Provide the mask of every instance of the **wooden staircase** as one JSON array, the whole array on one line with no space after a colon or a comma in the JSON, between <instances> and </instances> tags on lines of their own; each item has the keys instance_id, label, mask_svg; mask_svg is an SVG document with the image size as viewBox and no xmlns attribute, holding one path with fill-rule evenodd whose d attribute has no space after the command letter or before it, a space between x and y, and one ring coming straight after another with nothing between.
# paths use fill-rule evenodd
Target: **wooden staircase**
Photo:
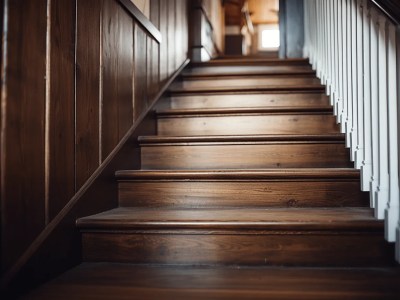
<instances>
[{"instance_id":1,"label":"wooden staircase","mask_svg":"<svg viewBox=\"0 0 400 300\"><path fill-rule=\"evenodd\" d=\"M82 247L84 264L32 293L30 297L50 297L52 291L64 288L67 293L79 293L81 299L91 298L94 284L104 289L107 285L114 291L113 298L123 297L124 289L120 286L129 286L130 299L151 299L158 297L168 299L259 299L267 297L271 299L334 299L351 295L350 299L394 299L400 295L400 273L394 262L394 249L384 238L383 222L374 219L367 194L360 191L360 175L349 160L349 153L322 86L306 60L224 60L193 64L170 88L167 109L157 110L158 136L143 136L138 139L141 149L141 170L119 170L116 175L119 186L119 208L76 220L82 235ZM95 297L107 299L104 291ZM99 280L87 279L95 273ZM340 277L347 281L344 287Z\"/></svg>"}]
</instances>

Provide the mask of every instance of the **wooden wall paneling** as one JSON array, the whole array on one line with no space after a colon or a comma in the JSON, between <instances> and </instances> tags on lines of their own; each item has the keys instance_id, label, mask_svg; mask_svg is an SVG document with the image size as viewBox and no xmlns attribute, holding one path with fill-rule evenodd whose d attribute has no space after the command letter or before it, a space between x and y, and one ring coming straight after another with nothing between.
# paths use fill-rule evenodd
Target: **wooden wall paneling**
<instances>
[{"instance_id":1,"label":"wooden wall paneling","mask_svg":"<svg viewBox=\"0 0 400 300\"><path fill-rule=\"evenodd\" d=\"M6 98L2 98L3 109L2 114L7 116L2 121L2 157L1 208L2 212L1 225L1 252L2 258L1 269L5 270L10 267L45 226L45 125L46 81L46 36L47 24L46 20L47 6L47 0L33 1L14 0L8 2L7 63L7 68L5 76L7 91Z\"/></svg>"},{"instance_id":2,"label":"wooden wall paneling","mask_svg":"<svg viewBox=\"0 0 400 300\"><path fill-rule=\"evenodd\" d=\"M152 40L152 67L151 65L152 73L152 79L151 92L152 90L151 98L152 98L156 95L159 90L160 86L160 71L159 67L160 63L160 55L159 57L160 45L154 40Z\"/></svg>"},{"instance_id":3,"label":"wooden wall paneling","mask_svg":"<svg viewBox=\"0 0 400 300\"><path fill-rule=\"evenodd\" d=\"M179 66L181 64L182 60L182 32L183 28L182 23L182 12L181 10L184 0L175 0L175 37L174 41L175 47L175 66Z\"/></svg>"},{"instance_id":4,"label":"wooden wall paneling","mask_svg":"<svg viewBox=\"0 0 400 300\"><path fill-rule=\"evenodd\" d=\"M165 0L161 0L163 1L160 1L160 28L163 39L161 44L160 47L160 81L163 82L168 78L168 45L171 41L168 40L168 14L169 10L168 9L169 1Z\"/></svg>"},{"instance_id":5,"label":"wooden wall paneling","mask_svg":"<svg viewBox=\"0 0 400 300\"><path fill-rule=\"evenodd\" d=\"M102 161L107 157L118 143L121 137L125 134L132 122L132 97L133 39L133 21L128 16L122 7L114 1L105 0L103 3L102 26L102 85L103 89L102 100L101 135Z\"/></svg>"},{"instance_id":6,"label":"wooden wall paneling","mask_svg":"<svg viewBox=\"0 0 400 300\"><path fill-rule=\"evenodd\" d=\"M155 25L158 30L160 30L160 0L150 0L150 21Z\"/></svg>"},{"instance_id":7,"label":"wooden wall paneling","mask_svg":"<svg viewBox=\"0 0 400 300\"><path fill-rule=\"evenodd\" d=\"M118 64L118 98L113 100L118 102L118 140L119 142L133 124L133 96L134 98L133 90L134 80L133 76L134 60L134 22L131 16L128 15L122 7L119 7L119 21L118 50L117 54Z\"/></svg>"},{"instance_id":8,"label":"wooden wall paneling","mask_svg":"<svg viewBox=\"0 0 400 300\"><path fill-rule=\"evenodd\" d=\"M84 1L77 1L77 24L76 69L76 189L79 190L85 182L98 167L100 163L100 149L99 116L100 66L100 36L101 4L98 0L86 0Z\"/></svg>"},{"instance_id":9,"label":"wooden wall paneling","mask_svg":"<svg viewBox=\"0 0 400 300\"><path fill-rule=\"evenodd\" d=\"M147 36L139 24L135 24L134 34L135 46L135 53L134 58L135 66L134 83L135 87L134 88L135 92L134 99L134 116L135 120L145 110L147 102L147 40Z\"/></svg>"},{"instance_id":10,"label":"wooden wall paneling","mask_svg":"<svg viewBox=\"0 0 400 300\"><path fill-rule=\"evenodd\" d=\"M167 37L168 41L168 53L167 57L168 61L168 76L170 76L175 70L175 66L176 62L175 57L176 44L175 37L176 39L175 32L176 27L175 20L176 19L175 12L175 0L168 0L168 21L167 25L168 29Z\"/></svg>"},{"instance_id":11,"label":"wooden wall paneling","mask_svg":"<svg viewBox=\"0 0 400 300\"><path fill-rule=\"evenodd\" d=\"M50 26L50 73L50 81L49 136L49 192L47 208L47 221L51 220L64 206L72 197L75 193L75 70L75 24L76 10L74 1L66 0L51 1Z\"/></svg>"}]
</instances>

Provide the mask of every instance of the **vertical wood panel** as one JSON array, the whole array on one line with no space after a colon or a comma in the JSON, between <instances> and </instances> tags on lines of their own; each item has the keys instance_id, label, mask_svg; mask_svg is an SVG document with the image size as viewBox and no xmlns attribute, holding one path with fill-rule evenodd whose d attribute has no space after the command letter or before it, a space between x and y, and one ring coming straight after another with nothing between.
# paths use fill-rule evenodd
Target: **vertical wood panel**
<instances>
[{"instance_id":1,"label":"vertical wood panel","mask_svg":"<svg viewBox=\"0 0 400 300\"><path fill-rule=\"evenodd\" d=\"M169 76L174 72L175 68L176 61L175 58L176 53L175 52L176 48L175 31L176 27L175 20L176 19L175 12L175 0L168 0L168 21L167 25L168 29L167 37L168 41L168 76Z\"/></svg>"},{"instance_id":2,"label":"vertical wood panel","mask_svg":"<svg viewBox=\"0 0 400 300\"><path fill-rule=\"evenodd\" d=\"M118 93L117 98L112 100L118 102L118 142L125 135L133 123L133 79L134 57L134 45L133 20L120 6L118 9L119 24L118 41L118 52L116 53L118 62Z\"/></svg>"},{"instance_id":3,"label":"vertical wood panel","mask_svg":"<svg viewBox=\"0 0 400 300\"><path fill-rule=\"evenodd\" d=\"M155 25L157 29L160 29L160 0L150 0L150 21Z\"/></svg>"},{"instance_id":4,"label":"vertical wood panel","mask_svg":"<svg viewBox=\"0 0 400 300\"><path fill-rule=\"evenodd\" d=\"M75 61L75 2L68 0L57 0L51 2L51 39L50 68L51 72L50 83L50 121L49 128L50 132L49 141L49 188L48 219L51 220L64 206L74 194L75 190L75 95L74 91L75 79L74 69Z\"/></svg>"},{"instance_id":5,"label":"vertical wood panel","mask_svg":"<svg viewBox=\"0 0 400 300\"><path fill-rule=\"evenodd\" d=\"M103 3L102 34L103 41L102 45L103 77L102 116L102 138L102 161L106 158L114 148L132 123L132 89L133 33L133 20L127 16L124 10L113 1L109 1L105 0Z\"/></svg>"},{"instance_id":6,"label":"vertical wood panel","mask_svg":"<svg viewBox=\"0 0 400 300\"><path fill-rule=\"evenodd\" d=\"M135 86L134 107L134 115L135 119L143 112L146 107L147 101L147 41L147 37L145 33L141 27L136 24L135 27L135 33L134 37L135 43L135 53L134 57L135 65L135 73L134 82Z\"/></svg>"},{"instance_id":7,"label":"vertical wood panel","mask_svg":"<svg viewBox=\"0 0 400 300\"><path fill-rule=\"evenodd\" d=\"M5 111L6 117L5 123L2 129L3 137L3 162L1 194L2 208L2 244L2 270L7 269L42 230L45 224L45 105L46 43L46 14L47 8L45 0L31 1L14 0L8 2L8 12L7 57L8 65L6 73L7 95Z\"/></svg>"},{"instance_id":8,"label":"vertical wood panel","mask_svg":"<svg viewBox=\"0 0 400 300\"><path fill-rule=\"evenodd\" d=\"M168 43L173 41L168 41L168 11L169 13L168 7L168 3L170 3L166 0L162 0L161 2L160 0L160 28L162 36L163 37L162 42L160 46L160 81L163 82L168 78Z\"/></svg>"},{"instance_id":9,"label":"vertical wood panel","mask_svg":"<svg viewBox=\"0 0 400 300\"><path fill-rule=\"evenodd\" d=\"M100 22L101 6L98 0L86 0L84 1L77 1L77 36L76 59L76 188L79 189L95 170L99 165L99 98L100 76ZM86 29L91 28L91 30Z\"/></svg>"}]
</instances>

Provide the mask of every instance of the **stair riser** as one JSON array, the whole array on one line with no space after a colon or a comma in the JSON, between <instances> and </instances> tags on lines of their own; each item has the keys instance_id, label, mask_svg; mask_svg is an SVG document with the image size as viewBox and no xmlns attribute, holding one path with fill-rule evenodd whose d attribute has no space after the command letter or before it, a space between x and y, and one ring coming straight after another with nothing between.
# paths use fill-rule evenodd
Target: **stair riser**
<instances>
[{"instance_id":1,"label":"stair riser","mask_svg":"<svg viewBox=\"0 0 400 300\"><path fill-rule=\"evenodd\" d=\"M181 231L155 232L129 232L121 233L93 232L83 233L83 257L85 261L95 261L168 264L215 264L287 266L335 266L358 267L366 266L375 267L391 265L394 253L391 245L385 242L381 233L324 233L326 232L316 233L311 232L299 234L287 232L265 233L228 232L218 234L212 231L199 233L185 233Z\"/></svg>"},{"instance_id":2,"label":"stair riser","mask_svg":"<svg viewBox=\"0 0 400 300\"><path fill-rule=\"evenodd\" d=\"M335 117L330 115L316 114L283 114L267 115L234 115L228 116L224 115L204 116L194 116L158 118L158 134L163 136L168 135L182 136L201 135L233 135L276 134L322 134L335 133L339 132L339 128L335 121Z\"/></svg>"},{"instance_id":3,"label":"stair riser","mask_svg":"<svg viewBox=\"0 0 400 300\"><path fill-rule=\"evenodd\" d=\"M232 86L239 87L266 86L283 86L306 85L311 85L320 86L320 80L312 76L303 76L294 76L277 78L273 77L269 78L254 78L244 77L236 79L231 78L229 79L219 79L217 78L209 79L187 80L180 82L175 83L171 85L171 89L180 88L194 89L203 88L211 88L228 87Z\"/></svg>"},{"instance_id":4,"label":"stair riser","mask_svg":"<svg viewBox=\"0 0 400 300\"><path fill-rule=\"evenodd\" d=\"M205 67L199 67L187 70L185 70L183 74L201 75L206 74L224 74L228 75L237 74L247 74L251 73L255 74L259 73L260 74L278 72L308 72L313 69L309 66L288 66L283 65L279 66L219 66L211 67L213 66Z\"/></svg>"},{"instance_id":5,"label":"stair riser","mask_svg":"<svg viewBox=\"0 0 400 300\"><path fill-rule=\"evenodd\" d=\"M329 167L353 167L353 165L349 160L349 152L343 143L317 143L315 144L275 143L269 144L227 145L198 145L182 146L178 145L164 146L142 146L141 151L141 157L142 169L164 170L171 169L211 169L215 168L228 169L234 169L247 168L251 169L268 168Z\"/></svg>"},{"instance_id":6,"label":"stair riser","mask_svg":"<svg viewBox=\"0 0 400 300\"><path fill-rule=\"evenodd\" d=\"M329 99L324 95L319 93L291 94L278 93L274 94L238 94L226 95L180 96L171 96L171 108L178 109L201 108L224 108L247 107L307 107L329 107Z\"/></svg>"},{"instance_id":7,"label":"stair riser","mask_svg":"<svg viewBox=\"0 0 400 300\"><path fill-rule=\"evenodd\" d=\"M179 207L302 207L339 207L343 206L356 207L366 207L369 203L368 193L359 192L359 181L331 180L298 180L286 181L280 179L272 181L214 181L210 180L200 181L189 181L185 180L177 181L128 181L119 183L119 200L121 206L150 207L164 206Z\"/></svg>"}]
</instances>

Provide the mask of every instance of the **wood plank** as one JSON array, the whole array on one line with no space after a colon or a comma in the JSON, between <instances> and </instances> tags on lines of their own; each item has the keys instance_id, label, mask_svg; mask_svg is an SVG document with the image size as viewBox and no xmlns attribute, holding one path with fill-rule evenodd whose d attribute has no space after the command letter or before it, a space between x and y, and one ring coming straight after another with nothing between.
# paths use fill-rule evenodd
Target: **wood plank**
<instances>
[{"instance_id":1,"label":"wood plank","mask_svg":"<svg viewBox=\"0 0 400 300\"><path fill-rule=\"evenodd\" d=\"M171 108L176 109L212 108L257 107L266 107L264 106L272 107L295 106L299 107L301 106L328 107L330 106L328 97L321 93L298 93L294 94L282 93L248 94L228 94L230 93L222 95L214 95L210 94L200 95L172 95L170 98Z\"/></svg>"},{"instance_id":2,"label":"wood plank","mask_svg":"<svg viewBox=\"0 0 400 300\"><path fill-rule=\"evenodd\" d=\"M276 134L308 134L335 133L340 132L334 116L319 114L310 114L304 113L296 115L285 114L243 115L218 116L216 115L160 118L158 120L158 135L165 135L184 136L193 135L217 135Z\"/></svg>"},{"instance_id":3,"label":"wood plank","mask_svg":"<svg viewBox=\"0 0 400 300\"><path fill-rule=\"evenodd\" d=\"M337 167L338 168L353 167L353 163L350 160L350 153L344 143L310 142L241 142L236 144L224 143L185 143L169 145L142 145L141 150L141 155L142 169L164 170L171 169L245 169L280 168L298 168L302 167L317 168Z\"/></svg>"},{"instance_id":4,"label":"wood plank","mask_svg":"<svg viewBox=\"0 0 400 300\"><path fill-rule=\"evenodd\" d=\"M299 234L286 236L281 234L239 234L235 231L211 234L208 230L202 234L186 233L179 231L168 230L164 232L148 232L144 231L119 233L104 233L91 232L83 233L83 260L90 262L100 262L104 261L125 263L180 264L238 265L267 266L355 267L375 267L394 266L395 264L392 259L394 252L394 248L383 239L383 232L366 234L354 233L346 235L311 233L303 235Z\"/></svg>"},{"instance_id":5,"label":"wood plank","mask_svg":"<svg viewBox=\"0 0 400 300\"><path fill-rule=\"evenodd\" d=\"M175 71L176 65L176 58L175 60L177 45L175 39L175 31L177 30L175 21L176 19L175 0L167 0L168 10L168 21L167 25L168 31L167 35L168 41L168 75L170 75Z\"/></svg>"},{"instance_id":6,"label":"wood plank","mask_svg":"<svg viewBox=\"0 0 400 300\"><path fill-rule=\"evenodd\" d=\"M7 90L6 98L2 99L2 154L2 165L1 200L2 204L1 233L1 254L2 258L1 265L2 272L7 270L27 248L45 226L45 122L46 92L46 36L47 28L46 23L47 1L25 1L17 0L8 2L7 49L7 69L4 78Z\"/></svg>"},{"instance_id":7,"label":"wood plank","mask_svg":"<svg viewBox=\"0 0 400 300\"><path fill-rule=\"evenodd\" d=\"M50 64L51 75L50 76L50 110L49 140L50 144L49 151L49 188L48 221L52 220L72 197L75 193L75 37L76 11L75 2L67 0L54 1L51 6L51 11Z\"/></svg>"},{"instance_id":8,"label":"wood plank","mask_svg":"<svg viewBox=\"0 0 400 300\"><path fill-rule=\"evenodd\" d=\"M160 27L161 33L163 37L163 41L160 45L160 79L161 83L165 83L169 75L168 72L168 44L172 42L168 38L168 31L169 33L168 27L169 22L168 20L169 14L168 3L170 2L161 0L160 3Z\"/></svg>"},{"instance_id":9,"label":"wood plank","mask_svg":"<svg viewBox=\"0 0 400 300\"><path fill-rule=\"evenodd\" d=\"M147 37L145 33L139 25L135 25L134 30L135 51L134 58L135 67L134 82L134 119L137 119L140 114L147 108L148 95L147 94L147 75L150 71L147 67L147 55L148 57L147 48Z\"/></svg>"},{"instance_id":10,"label":"wood plank","mask_svg":"<svg viewBox=\"0 0 400 300\"><path fill-rule=\"evenodd\" d=\"M228 87L232 86L239 87L244 87L249 88L255 86L265 87L266 86L293 86L297 85L320 86L320 80L312 76L307 76L303 75L299 76L295 75L289 76L283 76L273 75L271 76L254 76L250 77L244 76L240 76L228 77L220 76L216 79L217 78L203 78L194 80L190 79L183 80L182 82L178 82L174 83L171 87L172 90L177 89L207 89Z\"/></svg>"},{"instance_id":11,"label":"wood plank","mask_svg":"<svg viewBox=\"0 0 400 300\"><path fill-rule=\"evenodd\" d=\"M113 1L104 1L102 25L103 29L102 55L103 67L103 84L102 107L102 122L101 126L102 130L102 161L108 156L131 125L133 113L132 102L133 81L132 77L133 71L133 21L122 8Z\"/></svg>"},{"instance_id":12,"label":"wood plank","mask_svg":"<svg viewBox=\"0 0 400 300\"><path fill-rule=\"evenodd\" d=\"M221 230L235 229L239 231L252 230L261 230L265 232L286 231L292 235L294 231L330 231L337 232L346 231L375 232L383 229L383 222L375 219L371 208L244 208L223 208L183 209L160 208L156 210L149 208L120 207L102 213L78 219L77 227L83 229L111 231L118 229L127 229L131 230L140 229L156 229L160 230L175 229L212 229Z\"/></svg>"},{"instance_id":13,"label":"wood plank","mask_svg":"<svg viewBox=\"0 0 400 300\"><path fill-rule=\"evenodd\" d=\"M171 207L178 208L237 207L352 207L365 207L369 205L369 195L360 191L360 185L359 180L352 180L336 178L333 176L329 179L304 179L294 180L282 178L267 180L254 180L228 179L224 180L202 179L190 179L181 180L177 179L163 180L146 180L124 181L119 183L119 205L126 207Z\"/></svg>"},{"instance_id":14,"label":"wood plank","mask_svg":"<svg viewBox=\"0 0 400 300\"><path fill-rule=\"evenodd\" d=\"M99 104L100 96L100 41L101 15L102 3L95 0L77 1L77 27L76 70L76 189L78 190L98 167L101 159L100 154L100 135L99 131L100 127L100 108ZM91 28L90 32L86 28Z\"/></svg>"},{"instance_id":15,"label":"wood plank","mask_svg":"<svg viewBox=\"0 0 400 300\"><path fill-rule=\"evenodd\" d=\"M157 29L160 30L160 0L150 0L150 20Z\"/></svg>"},{"instance_id":16,"label":"wood plank","mask_svg":"<svg viewBox=\"0 0 400 300\"><path fill-rule=\"evenodd\" d=\"M167 299L274 299L308 299L320 300L345 298L358 299L396 299L400 294L400 289L398 283L400 276L398 268L313 268L305 268L261 267L257 268L245 267L175 266L145 266L125 264L99 263L84 263L62 275L44 286L32 292L22 299L111 299L154 299L158 298Z\"/></svg>"},{"instance_id":17,"label":"wood plank","mask_svg":"<svg viewBox=\"0 0 400 300\"><path fill-rule=\"evenodd\" d=\"M212 76L223 75L241 75L256 74L260 75L262 74L285 73L313 73L312 68L308 65L301 66L279 65L264 65L234 66L222 65L212 66L201 66L195 67L194 65L184 70L183 75L190 77L191 76L195 77L196 76L207 76L214 75Z\"/></svg>"},{"instance_id":18,"label":"wood plank","mask_svg":"<svg viewBox=\"0 0 400 300\"><path fill-rule=\"evenodd\" d=\"M195 67L210 66L242 66L261 65L265 66L274 65L274 66L279 65L309 65L308 59L298 58L277 59L265 58L260 57L259 58L255 57L249 58L243 57L245 58L237 58L231 59L227 58L211 60L206 62L195 62L190 65Z\"/></svg>"}]
</instances>

